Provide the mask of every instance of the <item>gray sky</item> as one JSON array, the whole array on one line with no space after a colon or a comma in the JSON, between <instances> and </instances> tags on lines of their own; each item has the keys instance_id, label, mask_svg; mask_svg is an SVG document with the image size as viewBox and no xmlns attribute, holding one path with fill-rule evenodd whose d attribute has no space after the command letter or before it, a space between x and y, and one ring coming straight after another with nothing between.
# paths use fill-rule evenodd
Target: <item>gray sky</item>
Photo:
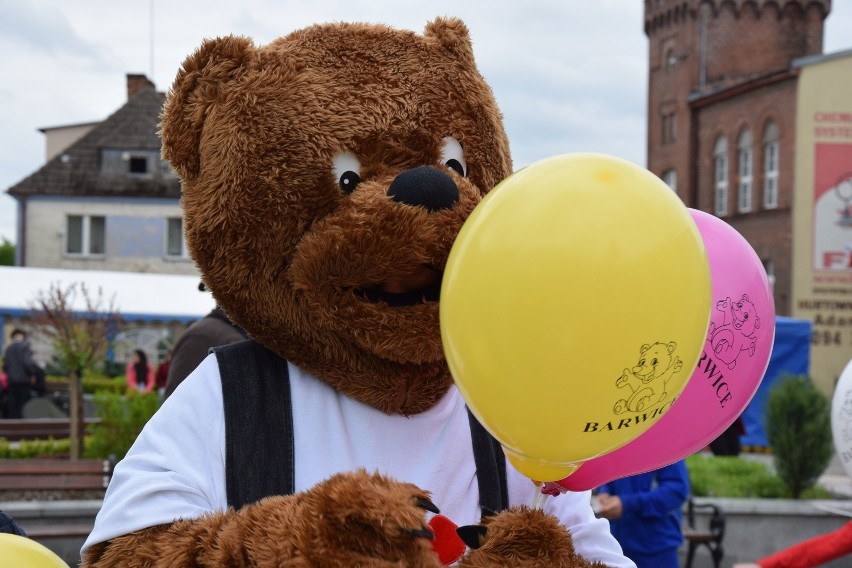
<instances>
[{"instance_id":1,"label":"gray sky","mask_svg":"<svg viewBox=\"0 0 852 568\"><path fill-rule=\"evenodd\" d=\"M334 21L371 21L421 31L428 20L441 15L460 16L470 28L479 68L491 85L504 116L516 167L556 154L581 151L604 152L644 165L647 68L647 40L643 32L643 2L639 0L428 0L152 0L128 1L82 0L0 0L0 195L0 236L15 241L15 201L4 192L44 164L44 138L37 128L103 120L126 102L126 73L143 73L152 78L159 91L167 90L184 58L204 39L232 33L251 36L259 45L311 23ZM852 0L835 0L826 24L825 53L852 48Z\"/></svg>"}]
</instances>

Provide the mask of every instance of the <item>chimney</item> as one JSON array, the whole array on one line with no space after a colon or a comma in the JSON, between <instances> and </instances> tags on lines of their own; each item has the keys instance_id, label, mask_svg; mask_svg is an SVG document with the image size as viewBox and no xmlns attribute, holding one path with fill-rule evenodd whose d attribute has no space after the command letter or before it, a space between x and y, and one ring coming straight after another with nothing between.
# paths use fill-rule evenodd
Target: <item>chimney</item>
<instances>
[{"instance_id":1,"label":"chimney","mask_svg":"<svg viewBox=\"0 0 852 568\"><path fill-rule=\"evenodd\" d=\"M132 99L136 94L140 90L148 87L155 88L155 85L143 74L127 74L127 88L128 100Z\"/></svg>"}]
</instances>

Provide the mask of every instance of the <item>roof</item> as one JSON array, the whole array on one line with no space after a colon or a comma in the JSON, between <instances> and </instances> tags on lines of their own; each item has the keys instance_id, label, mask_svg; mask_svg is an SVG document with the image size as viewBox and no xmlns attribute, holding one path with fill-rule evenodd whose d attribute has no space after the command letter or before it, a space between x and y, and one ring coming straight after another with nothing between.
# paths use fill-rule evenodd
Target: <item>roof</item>
<instances>
[{"instance_id":1,"label":"roof","mask_svg":"<svg viewBox=\"0 0 852 568\"><path fill-rule=\"evenodd\" d=\"M52 284L64 289L75 283L85 283L91 297L96 297L99 289L103 291L103 303L107 305L112 297L116 311L124 320L149 320L190 322L201 318L216 306L210 292L200 292L198 286L200 281L197 276L143 273L0 266L0 316L24 316L31 310L38 294L47 292ZM72 308L84 311L84 298L78 297Z\"/></svg>"},{"instance_id":2,"label":"roof","mask_svg":"<svg viewBox=\"0 0 852 568\"><path fill-rule=\"evenodd\" d=\"M106 175L102 173L101 149L132 150L147 150L159 155L161 143L158 133L160 115L166 96L156 91L151 85L142 88L113 114L35 172L9 189L8 193L14 197L32 195L159 197L180 198L180 185L177 177L161 175L159 169L155 169L152 175L133 177L122 175Z\"/></svg>"},{"instance_id":3,"label":"roof","mask_svg":"<svg viewBox=\"0 0 852 568\"><path fill-rule=\"evenodd\" d=\"M91 121L89 122L66 124L53 126L43 127L39 127L38 130L43 133L47 133L48 131L75 128L94 126L100 124L102 121Z\"/></svg>"},{"instance_id":4,"label":"roof","mask_svg":"<svg viewBox=\"0 0 852 568\"><path fill-rule=\"evenodd\" d=\"M836 59L840 59L848 57L852 57L852 49L851 49L825 54L821 54L795 59L792 62L791 67L803 67Z\"/></svg>"}]
</instances>

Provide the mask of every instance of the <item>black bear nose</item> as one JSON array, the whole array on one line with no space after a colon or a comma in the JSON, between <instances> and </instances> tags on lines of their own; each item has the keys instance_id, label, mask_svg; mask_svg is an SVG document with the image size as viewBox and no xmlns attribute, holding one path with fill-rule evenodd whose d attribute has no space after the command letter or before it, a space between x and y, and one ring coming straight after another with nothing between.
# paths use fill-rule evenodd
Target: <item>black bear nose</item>
<instances>
[{"instance_id":1,"label":"black bear nose","mask_svg":"<svg viewBox=\"0 0 852 568\"><path fill-rule=\"evenodd\" d=\"M395 201L401 203L414 206L423 206L431 212L449 208L459 200L459 190L452 178L447 174L435 168L428 166L421 166L401 172L393 181L387 191L387 195Z\"/></svg>"}]
</instances>

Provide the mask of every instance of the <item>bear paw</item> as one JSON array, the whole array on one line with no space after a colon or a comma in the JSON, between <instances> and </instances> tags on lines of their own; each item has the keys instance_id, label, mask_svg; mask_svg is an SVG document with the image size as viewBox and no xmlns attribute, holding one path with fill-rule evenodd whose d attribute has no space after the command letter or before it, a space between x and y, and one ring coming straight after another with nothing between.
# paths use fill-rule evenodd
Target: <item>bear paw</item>
<instances>
[{"instance_id":1,"label":"bear paw","mask_svg":"<svg viewBox=\"0 0 852 568\"><path fill-rule=\"evenodd\" d=\"M309 566L326 567L362 566L372 568L403 565L419 568L437 568L441 565L431 545L433 534L426 526L425 511L439 512L426 493L413 484L398 482L388 477L359 470L335 475L306 492L294 495L298 502L286 519L276 519L277 500L289 498L272 497L257 504L261 507L267 506L265 512L257 511L254 516L257 523L263 523L262 529L253 523L256 534L262 532L266 547L278 543L291 550L282 556L303 557Z\"/></svg>"},{"instance_id":2,"label":"bear paw","mask_svg":"<svg viewBox=\"0 0 852 568\"><path fill-rule=\"evenodd\" d=\"M530 568L603 568L603 564L590 562L576 554L571 537L567 529L554 517L540 510L527 507L516 507L504 511L492 517L486 517L481 525L472 533L478 535L478 542L467 543L473 548L457 565L461 568L492 568L497 567Z\"/></svg>"}]
</instances>

